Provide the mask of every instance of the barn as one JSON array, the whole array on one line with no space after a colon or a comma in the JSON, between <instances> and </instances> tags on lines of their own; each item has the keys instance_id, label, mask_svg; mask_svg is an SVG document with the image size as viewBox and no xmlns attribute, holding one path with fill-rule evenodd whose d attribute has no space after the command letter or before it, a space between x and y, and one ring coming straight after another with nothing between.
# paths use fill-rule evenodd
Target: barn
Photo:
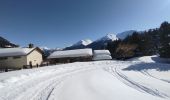
<instances>
[{"instance_id":1,"label":"barn","mask_svg":"<svg viewBox=\"0 0 170 100\"><path fill-rule=\"evenodd\" d=\"M51 54L49 54L51 55L47 58L51 65L52 64L63 63L67 63L79 61L91 61L92 59L93 54L92 49L88 48L84 49L80 49L70 50L56 51Z\"/></svg>"}]
</instances>

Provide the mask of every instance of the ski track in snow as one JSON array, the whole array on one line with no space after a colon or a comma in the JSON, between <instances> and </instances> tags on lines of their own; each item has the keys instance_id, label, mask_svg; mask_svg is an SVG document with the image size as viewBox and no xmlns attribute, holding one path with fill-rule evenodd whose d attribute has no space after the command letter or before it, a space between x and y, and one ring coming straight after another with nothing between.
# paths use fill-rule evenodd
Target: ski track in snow
<instances>
[{"instance_id":1,"label":"ski track in snow","mask_svg":"<svg viewBox=\"0 0 170 100\"><path fill-rule=\"evenodd\" d=\"M165 93L162 92L155 88L150 88L149 86L145 86L142 84L135 82L135 80L131 79L127 76L124 74L123 73L122 69L121 69L119 64L116 65L109 68L105 68L105 70L109 72L114 76L116 77L125 84L141 92L149 93L149 94L163 98L169 98L169 96ZM169 81L167 80L160 79L151 75L146 71L140 71L140 73L141 73L148 76L153 78L156 79L169 83Z\"/></svg>"},{"instance_id":2,"label":"ski track in snow","mask_svg":"<svg viewBox=\"0 0 170 100\"><path fill-rule=\"evenodd\" d=\"M122 81L124 83L131 87L143 92L143 91L152 95L161 97L165 98L163 97L169 97L167 95L158 91L157 89L153 89L142 85L130 79L119 71L116 67L114 70L113 68L113 71L116 75L118 79Z\"/></svg>"},{"instance_id":3,"label":"ski track in snow","mask_svg":"<svg viewBox=\"0 0 170 100\"><path fill-rule=\"evenodd\" d=\"M57 69L55 70L51 70L50 69L49 74L50 75L46 74L45 75L44 77L43 73L40 77L38 76L28 81L26 79L24 82L12 84L13 85L9 85L9 87L4 87L6 88L3 92L3 94L0 94L0 95L4 95L2 96L0 96L0 100L48 100L48 99L54 88L64 80L67 78L72 77L72 75L73 75L80 72L90 70L95 69L95 67L89 66L88 67L81 65L80 67L78 66L72 68L70 67L66 67L64 68L64 72L60 73L58 73ZM15 88L15 89L12 88L16 87ZM47 73L49 71L46 72Z\"/></svg>"},{"instance_id":4,"label":"ski track in snow","mask_svg":"<svg viewBox=\"0 0 170 100\"><path fill-rule=\"evenodd\" d=\"M165 82L170 83L170 81L165 79L161 79L154 76L149 73L145 70L140 72L143 74L151 77Z\"/></svg>"},{"instance_id":5,"label":"ski track in snow","mask_svg":"<svg viewBox=\"0 0 170 100\"><path fill-rule=\"evenodd\" d=\"M55 66L51 67L51 69L43 69L37 72L33 72L28 74L22 74L18 76L11 77L7 79L3 80L0 80L0 100L49 100L51 95L57 86L63 82L68 78L74 77L76 74L88 71L97 69L99 68L104 70L110 73L119 80L128 86L137 90L143 93L147 93L151 95L156 96L163 98L168 98L168 100L170 95L169 95L155 88L153 88L137 82L126 75L124 74L120 65L123 66L123 64L127 66L138 63L139 62L132 62L106 61L101 62L91 62L75 63L78 65L70 64ZM160 79L153 76L148 73L143 71L144 72L138 72L149 77L163 81L168 84L170 83L166 80Z\"/></svg>"}]
</instances>

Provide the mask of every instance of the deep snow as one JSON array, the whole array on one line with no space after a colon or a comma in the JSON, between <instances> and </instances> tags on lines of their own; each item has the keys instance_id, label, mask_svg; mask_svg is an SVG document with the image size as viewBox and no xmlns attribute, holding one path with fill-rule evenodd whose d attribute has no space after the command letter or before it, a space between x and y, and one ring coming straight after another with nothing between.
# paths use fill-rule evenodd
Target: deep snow
<instances>
[{"instance_id":1,"label":"deep snow","mask_svg":"<svg viewBox=\"0 0 170 100\"><path fill-rule=\"evenodd\" d=\"M39 68L15 71L4 73L0 73L0 100L159 100L170 99L170 64L159 63L153 62L149 62L149 59L146 64L146 62L142 61L138 57L138 60L126 61L106 61L84 62L79 62L67 64L57 65Z\"/></svg>"}]
</instances>

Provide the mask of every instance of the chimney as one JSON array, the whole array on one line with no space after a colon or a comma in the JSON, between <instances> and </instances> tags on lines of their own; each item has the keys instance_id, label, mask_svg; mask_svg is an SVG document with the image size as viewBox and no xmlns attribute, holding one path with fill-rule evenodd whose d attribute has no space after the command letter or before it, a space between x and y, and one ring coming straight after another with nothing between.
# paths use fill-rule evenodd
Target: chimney
<instances>
[{"instance_id":1,"label":"chimney","mask_svg":"<svg viewBox=\"0 0 170 100\"><path fill-rule=\"evenodd\" d=\"M30 47L28 48L34 48L34 44L30 43L28 46Z\"/></svg>"}]
</instances>

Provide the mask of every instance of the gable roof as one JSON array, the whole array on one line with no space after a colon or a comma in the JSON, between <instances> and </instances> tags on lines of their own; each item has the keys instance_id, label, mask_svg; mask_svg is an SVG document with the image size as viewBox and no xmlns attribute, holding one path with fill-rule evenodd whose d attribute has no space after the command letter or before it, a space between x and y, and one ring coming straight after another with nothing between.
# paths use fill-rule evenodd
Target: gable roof
<instances>
[{"instance_id":1,"label":"gable roof","mask_svg":"<svg viewBox=\"0 0 170 100\"><path fill-rule=\"evenodd\" d=\"M35 48L0 48L0 57L4 57L17 56L25 56L29 54L36 49L38 49L38 51L41 50L37 48L37 47Z\"/></svg>"},{"instance_id":2,"label":"gable roof","mask_svg":"<svg viewBox=\"0 0 170 100\"><path fill-rule=\"evenodd\" d=\"M73 57L79 57L88 56L92 56L93 54L92 53L92 49L75 49L77 50L72 50L58 51L53 52L48 58L48 59L53 58L60 58Z\"/></svg>"}]
</instances>

